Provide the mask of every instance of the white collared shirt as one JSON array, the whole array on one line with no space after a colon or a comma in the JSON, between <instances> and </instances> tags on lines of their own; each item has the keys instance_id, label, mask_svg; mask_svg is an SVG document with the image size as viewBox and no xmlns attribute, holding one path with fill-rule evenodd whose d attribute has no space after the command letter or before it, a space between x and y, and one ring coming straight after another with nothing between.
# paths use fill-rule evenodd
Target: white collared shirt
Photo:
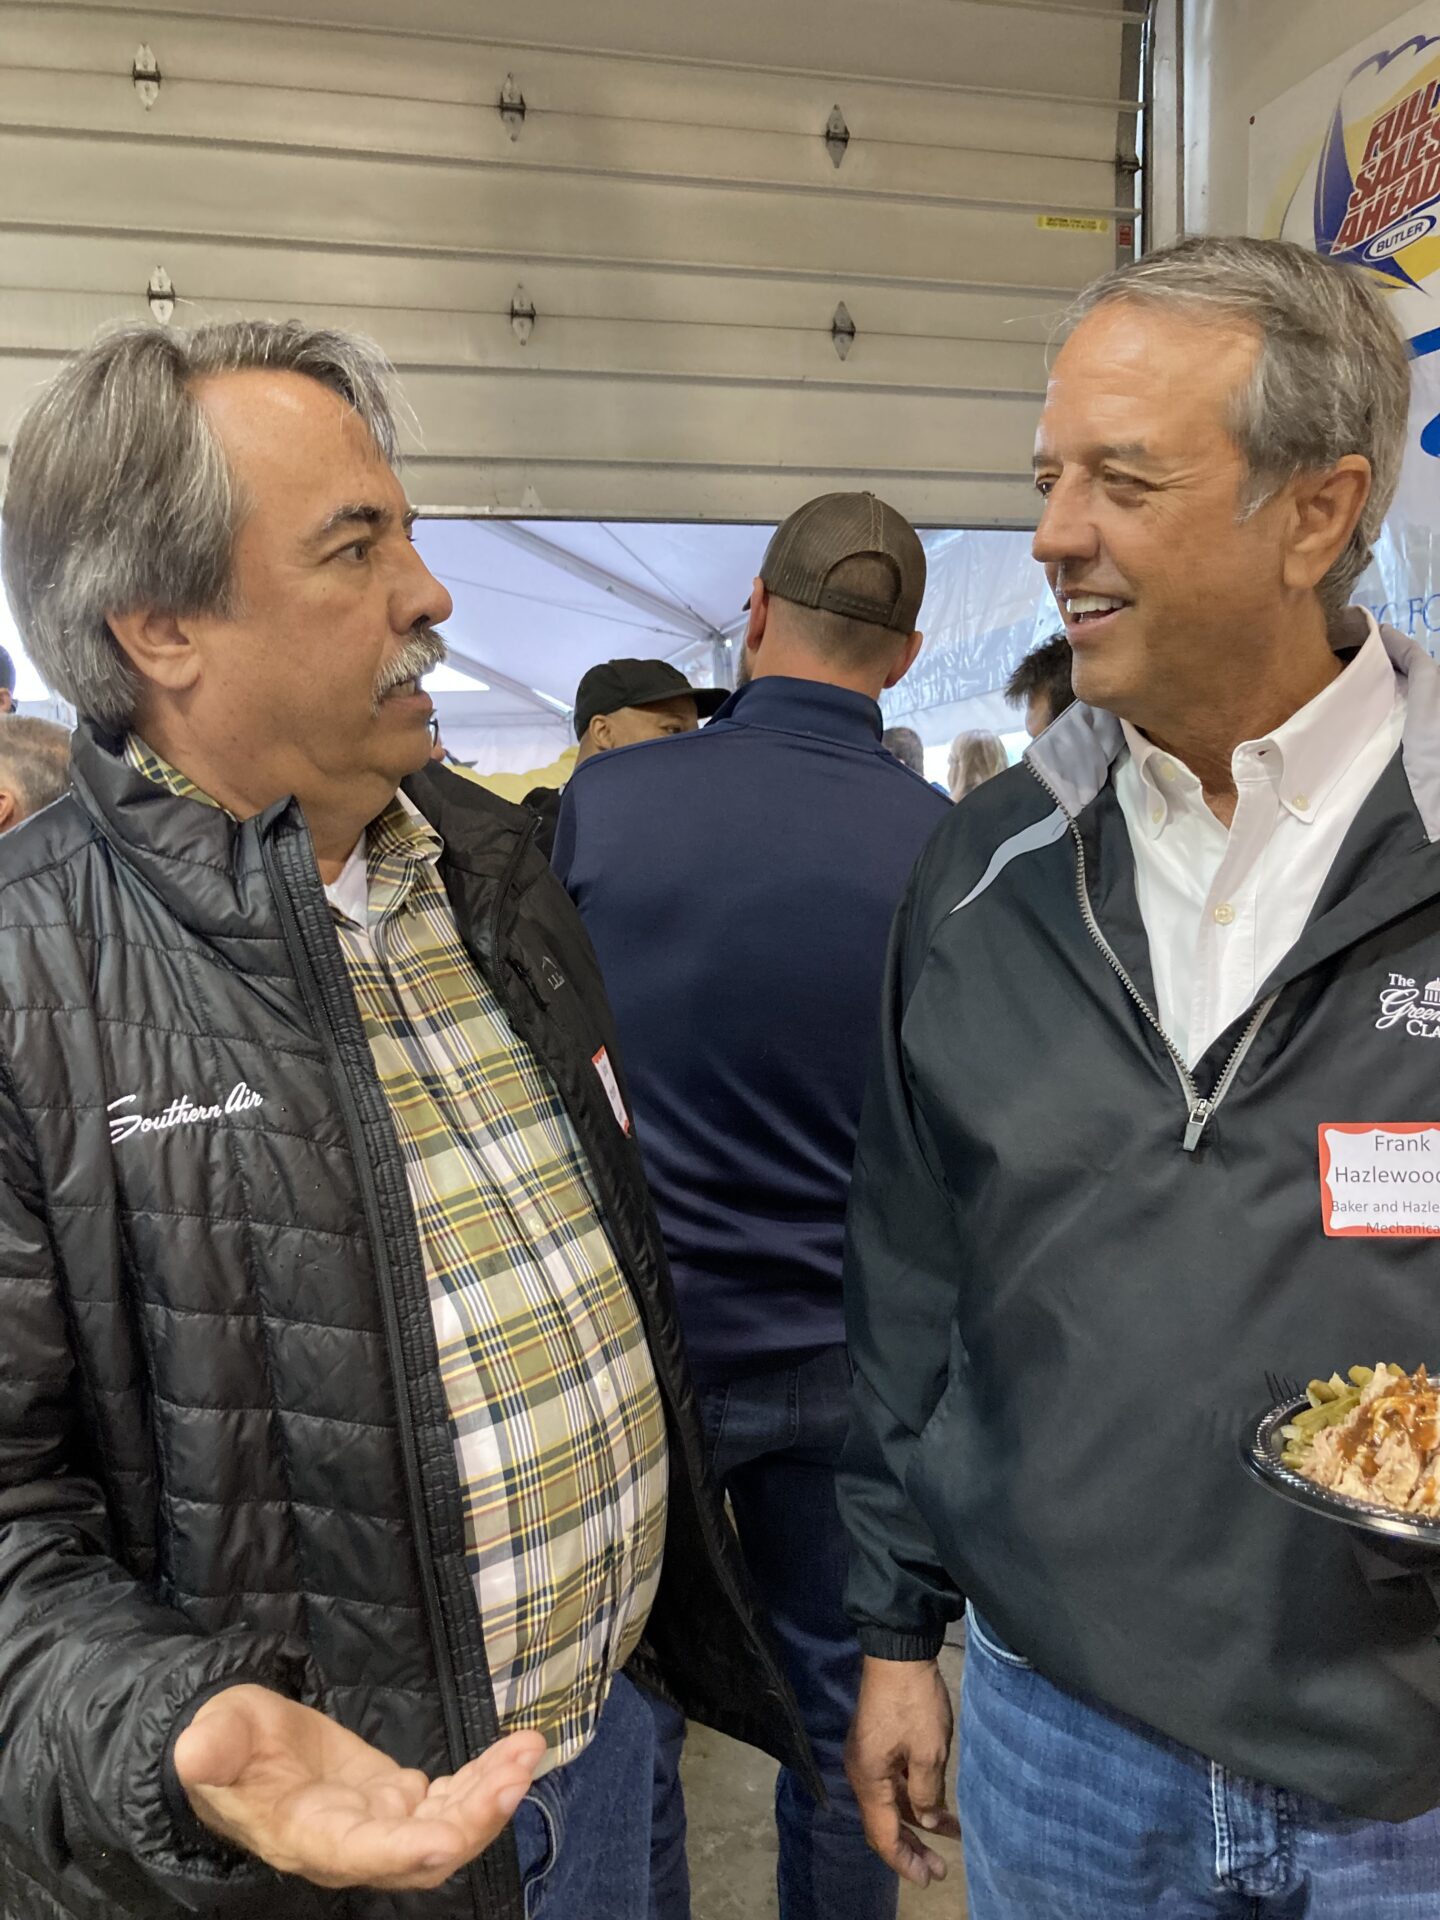
<instances>
[{"instance_id":1,"label":"white collared shirt","mask_svg":"<svg viewBox=\"0 0 1440 1920\"><path fill-rule=\"evenodd\" d=\"M329 903L348 920L363 929L369 926L368 879L366 852L366 834L362 831L335 881L324 887ZM418 813L406 796L399 793L398 798L408 809Z\"/></svg>"},{"instance_id":2,"label":"white collared shirt","mask_svg":"<svg viewBox=\"0 0 1440 1920\"><path fill-rule=\"evenodd\" d=\"M1342 674L1269 736L1237 745L1231 759L1237 802L1229 829L1209 810L1194 772L1122 720L1126 750L1115 764L1114 781L1135 857L1138 901L1148 939L1159 1019L1181 1056L1192 1066L1225 1028L1250 1007L1261 984L1298 939L1346 833L1373 785L1399 745L1405 713L1405 680L1395 674L1373 618L1367 615L1367 639Z\"/></svg>"}]
</instances>

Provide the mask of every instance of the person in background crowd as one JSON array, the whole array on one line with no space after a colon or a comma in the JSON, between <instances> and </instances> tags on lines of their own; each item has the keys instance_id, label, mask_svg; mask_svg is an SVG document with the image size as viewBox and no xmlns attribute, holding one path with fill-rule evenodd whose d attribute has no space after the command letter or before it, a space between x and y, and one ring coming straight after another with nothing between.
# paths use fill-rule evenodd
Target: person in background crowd
<instances>
[{"instance_id":1,"label":"person in background crowd","mask_svg":"<svg viewBox=\"0 0 1440 1920\"><path fill-rule=\"evenodd\" d=\"M913 728L899 726L886 729L882 736L882 746L911 771L928 780L925 769L925 750L920 734ZM930 781L930 785L938 792L948 795L948 790L938 782Z\"/></svg>"},{"instance_id":2,"label":"person in background crowd","mask_svg":"<svg viewBox=\"0 0 1440 1920\"><path fill-rule=\"evenodd\" d=\"M596 754L697 730L701 719L711 716L728 696L723 689L694 688L676 668L661 660L618 659L596 665L584 674L575 695L574 726L579 748L575 763L576 769ZM523 804L542 821L536 842L547 858L552 854L563 788L536 787L527 794Z\"/></svg>"},{"instance_id":3,"label":"person in background crowd","mask_svg":"<svg viewBox=\"0 0 1440 1920\"><path fill-rule=\"evenodd\" d=\"M1063 630L1031 650L1017 665L1005 688L1005 697L1011 704L1024 706L1026 732L1035 740L1075 699L1072 683L1072 648Z\"/></svg>"},{"instance_id":4,"label":"person in background crowd","mask_svg":"<svg viewBox=\"0 0 1440 1920\"><path fill-rule=\"evenodd\" d=\"M1008 759L1004 745L995 733L981 730L960 733L952 742L948 765L949 793L956 803L982 784L1006 770Z\"/></svg>"},{"instance_id":5,"label":"person in background crowd","mask_svg":"<svg viewBox=\"0 0 1440 1920\"><path fill-rule=\"evenodd\" d=\"M61 796L69 787L70 734L64 727L40 718L11 714L0 729L0 833L5 833Z\"/></svg>"},{"instance_id":6,"label":"person in background crowd","mask_svg":"<svg viewBox=\"0 0 1440 1920\"><path fill-rule=\"evenodd\" d=\"M15 710L16 671L13 659L8 650L0 646L0 716L12 714Z\"/></svg>"},{"instance_id":7,"label":"person in background crowd","mask_svg":"<svg viewBox=\"0 0 1440 1920\"><path fill-rule=\"evenodd\" d=\"M917 775L925 778L924 751L923 743L918 732L902 725L885 729L880 744L904 766Z\"/></svg>"},{"instance_id":8,"label":"person in background crowd","mask_svg":"<svg viewBox=\"0 0 1440 1920\"><path fill-rule=\"evenodd\" d=\"M715 1473L728 1494L747 1562L762 1593L825 1778L828 1807L788 1768L777 1785L782 1920L879 1920L896 1912L897 1880L867 1849L841 1758L859 1670L858 1644L841 1606L846 1549L832 1482L848 1415L850 1371L843 1341L840 1276L844 1208L887 929L911 865L950 803L883 750L879 695L900 681L917 655L926 559L916 533L894 509L868 494L828 494L796 510L772 537L750 600L741 686L702 732L590 761L565 790L555 867L581 908L607 980L631 1073L637 1128L663 1223ZM652 1898L660 1920L688 1914L684 1812L679 1776L684 1717L662 1708Z\"/></svg>"},{"instance_id":9,"label":"person in background crowd","mask_svg":"<svg viewBox=\"0 0 1440 1920\"><path fill-rule=\"evenodd\" d=\"M1078 698L1012 771L981 790L930 844L897 922L852 1200L847 1288L857 1413L842 1484L855 1550L850 1599L868 1657L851 1769L881 1855L922 1881L932 1865L922 1828L941 1805L951 1708L934 1659L946 1624L970 1601L959 1794L972 1919L1432 1920L1440 1882L1440 1610L1433 1572L1282 1501L1240 1471L1239 1447L1267 1400L1266 1369L1305 1381L1368 1356L1435 1360L1435 1227L1385 1186L1325 1184L1319 1154L1329 1123L1350 1129L1361 1172L1423 1137L1381 1125L1434 1115L1433 1028L1401 1019L1435 971L1440 896L1440 670L1420 646L1347 603L1394 493L1406 440L1410 379L1406 349L1374 280L1287 242L1203 237L1151 254L1090 287L1052 369L1034 451L1041 512L1034 545L1065 618Z\"/></svg>"},{"instance_id":10,"label":"person in background crowd","mask_svg":"<svg viewBox=\"0 0 1440 1920\"><path fill-rule=\"evenodd\" d=\"M429 761L427 672L442 661L450 599L411 544L387 368L373 346L343 334L256 320L182 331L123 328L65 364L18 427L3 514L5 580L27 653L80 714L70 794L0 846L0 1911L53 1918L259 1914L277 1920L460 1920L640 1913L648 1877L653 1718L625 1668L802 1768L805 1744L712 1494L603 989L579 919L511 807Z\"/></svg>"}]
</instances>

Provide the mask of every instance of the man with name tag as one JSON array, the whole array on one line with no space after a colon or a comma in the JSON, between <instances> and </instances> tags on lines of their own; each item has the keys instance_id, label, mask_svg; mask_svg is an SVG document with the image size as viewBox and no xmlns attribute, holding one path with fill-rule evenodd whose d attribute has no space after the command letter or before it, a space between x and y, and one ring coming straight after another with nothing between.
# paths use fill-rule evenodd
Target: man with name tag
<instances>
[{"instance_id":1,"label":"man with name tag","mask_svg":"<svg viewBox=\"0 0 1440 1920\"><path fill-rule=\"evenodd\" d=\"M867 1656L849 1763L874 1846L916 1882L932 1875L952 1714L935 1660L947 1624L969 1605L959 1797L972 1920L1430 1920L1440 1887L1440 1577L1380 1556L1339 1524L1283 1503L1241 1471L1240 1447L1267 1403L1266 1370L1304 1380L1361 1362L1440 1363L1436 1076L1428 1040L1440 1026L1440 670L1421 647L1348 603L1394 493L1406 442L1409 365L1379 290L1363 275L1282 242L1212 238L1183 241L1105 277L1081 296L1053 367L1035 444L1039 558L1064 616L1077 699L1009 770L955 811L926 849L892 934L878 1062L861 1125L847 1254L847 1317L857 1402L840 1488L854 1547L848 1600Z\"/></svg>"},{"instance_id":2,"label":"man with name tag","mask_svg":"<svg viewBox=\"0 0 1440 1920\"><path fill-rule=\"evenodd\" d=\"M4 838L0 871L0 1904L4 1920L264 1916L269 1920L632 1920L648 1887L654 1724L638 1680L812 1776L803 1733L704 1471L702 1438L595 955L523 812L432 761L424 676L444 659L449 596L415 551L388 367L368 343L334 332L259 321L105 335L42 390L15 436L3 521L5 581L30 659L78 711L72 793Z\"/></svg>"}]
</instances>

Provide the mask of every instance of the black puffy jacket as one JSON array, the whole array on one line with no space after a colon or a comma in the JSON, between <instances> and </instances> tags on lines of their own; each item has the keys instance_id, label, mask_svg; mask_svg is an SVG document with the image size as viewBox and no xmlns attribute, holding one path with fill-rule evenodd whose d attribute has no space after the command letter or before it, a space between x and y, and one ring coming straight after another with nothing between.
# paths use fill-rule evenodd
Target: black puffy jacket
<instances>
[{"instance_id":1,"label":"black puffy jacket","mask_svg":"<svg viewBox=\"0 0 1440 1920\"><path fill-rule=\"evenodd\" d=\"M0 1912L8 1920L264 1913L266 1920L515 1920L522 1910L510 1835L433 1894L324 1893L212 1841L183 1806L166 1753L179 1714L209 1688L251 1678L319 1706L408 1766L448 1773L495 1738L495 1712L465 1549L459 1487L406 1177L299 809L286 802L245 823L158 789L84 729L76 738L73 793L0 842ZM803 1765L804 1742L777 1667L758 1630L721 1512L703 1480L699 1435L659 1242L635 1147L618 1123L592 1059L616 1043L593 954L574 910L534 847L528 816L457 776L431 769L406 787L446 842L441 869L463 939L519 1035L550 1071L589 1157L604 1218L646 1324L672 1434L671 1503L662 1589L632 1672L672 1693L689 1714ZM178 1097L219 1114L151 1131L118 1122L163 1114Z\"/></svg>"}]
</instances>

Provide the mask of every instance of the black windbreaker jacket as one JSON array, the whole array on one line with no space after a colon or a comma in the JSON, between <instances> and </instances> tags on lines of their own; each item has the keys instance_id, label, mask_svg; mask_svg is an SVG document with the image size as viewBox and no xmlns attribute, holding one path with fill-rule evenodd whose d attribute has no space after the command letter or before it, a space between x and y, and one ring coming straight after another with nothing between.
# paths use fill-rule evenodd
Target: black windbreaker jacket
<instances>
[{"instance_id":1,"label":"black windbreaker jacket","mask_svg":"<svg viewBox=\"0 0 1440 1920\"><path fill-rule=\"evenodd\" d=\"M7 1920L265 1913L267 1920L518 1920L522 1904L510 1835L433 1894L323 1893L213 1842L192 1820L166 1766L176 1716L207 1689L249 1678L315 1703L407 1765L448 1773L495 1738L495 1720L422 1261L401 1160L301 817L289 803L246 823L159 790L83 729L76 741L73 793L0 842L0 1912ZM662 1589L632 1672L674 1695L689 1714L809 1768L792 1703L761 1635L720 1509L703 1482L701 1443L656 1228L634 1144L618 1123L593 1058L616 1044L594 957L574 909L536 850L530 817L460 777L431 769L406 786L446 842L441 868L463 938L514 1027L550 1072L585 1145L604 1218L647 1327L671 1429L671 1499Z\"/></svg>"},{"instance_id":2,"label":"black windbreaker jacket","mask_svg":"<svg viewBox=\"0 0 1440 1920\"><path fill-rule=\"evenodd\" d=\"M1008 772L967 799L929 842L895 926L885 993L882 1052L862 1123L849 1226L847 1306L858 1406L841 1492L855 1547L849 1600L870 1653L925 1658L966 1595L1053 1682L1098 1698L1236 1771L1316 1795L1352 1813L1399 1821L1440 1803L1440 1582L1332 1522L1284 1504L1241 1470L1240 1440L1267 1402L1266 1369L1303 1380L1378 1358L1440 1369L1440 1242L1429 1236L1328 1237L1321 1218L1320 1127L1440 1122L1440 670L1412 640L1384 635L1409 691L1404 743L1353 823L1304 932L1244 1014L1188 1075L1158 1027L1127 830L1108 773L1123 741L1114 718L1077 704Z\"/></svg>"}]
</instances>

